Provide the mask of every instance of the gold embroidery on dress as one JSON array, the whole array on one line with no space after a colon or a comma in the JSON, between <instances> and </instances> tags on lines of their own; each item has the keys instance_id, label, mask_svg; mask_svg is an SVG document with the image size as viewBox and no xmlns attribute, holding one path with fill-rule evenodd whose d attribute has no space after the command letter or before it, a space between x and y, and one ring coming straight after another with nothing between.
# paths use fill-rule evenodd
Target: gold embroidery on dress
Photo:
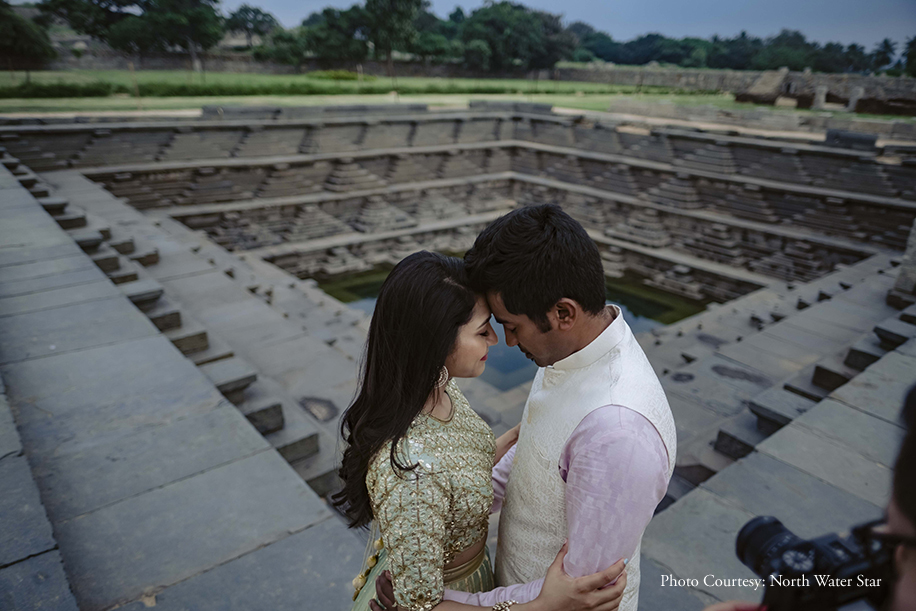
<instances>
[{"instance_id":1,"label":"gold embroidery on dress","mask_svg":"<svg viewBox=\"0 0 916 611\"><path fill-rule=\"evenodd\" d=\"M452 418L442 421L421 413L414 421L399 445L399 458L407 465L419 464L415 470L402 473L393 470L390 460L390 442L370 461L367 477L367 485L374 516L378 523L388 552L395 595L399 607L407 611L427 611L441 602L444 589L443 570L458 554L484 538L487 533L489 512L493 501L492 470L495 453L495 439L491 429L472 409L454 381L450 380L445 388L453 404Z\"/></svg>"}]
</instances>

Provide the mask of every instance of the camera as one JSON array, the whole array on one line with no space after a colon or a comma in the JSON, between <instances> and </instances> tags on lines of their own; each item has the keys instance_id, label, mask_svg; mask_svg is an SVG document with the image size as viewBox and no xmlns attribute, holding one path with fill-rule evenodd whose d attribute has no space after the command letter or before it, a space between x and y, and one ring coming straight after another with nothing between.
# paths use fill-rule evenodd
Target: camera
<instances>
[{"instance_id":1,"label":"camera","mask_svg":"<svg viewBox=\"0 0 916 611\"><path fill-rule=\"evenodd\" d=\"M893 548L881 544L879 540L869 537L871 523L855 527L849 535L831 533L809 540L803 540L789 530L774 516L758 516L744 525L737 536L736 547L738 558L757 575L765 580L766 587L762 604L766 605L769 611L815 610L833 610L855 603L866 602L876 609L881 609L891 592L894 577L893 564Z\"/></svg>"}]
</instances>

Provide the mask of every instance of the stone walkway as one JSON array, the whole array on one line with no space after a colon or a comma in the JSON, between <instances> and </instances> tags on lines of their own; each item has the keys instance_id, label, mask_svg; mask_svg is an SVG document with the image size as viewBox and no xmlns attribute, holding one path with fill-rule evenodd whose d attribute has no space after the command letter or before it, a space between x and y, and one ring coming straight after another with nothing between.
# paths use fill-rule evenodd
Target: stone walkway
<instances>
[{"instance_id":1,"label":"stone walkway","mask_svg":"<svg viewBox=\"0 0 916 611\"><path fill-rule=\"evenodd\" d=\"M6 169L0 170L0 374L22 443L21 451L10 418L0 409L0 478L4 489L17 491L0 502L0 513L22 525L0 538L0 583L21 609L57 601L55 608L108 609L118 605L140 610L153 604L168 609L301 609L304 602L326 609L345 608L350 580L362 560L362 545L236 407L226 400L203 370L195 366L106 275ZM58 557L59 553L72 589L72 599Z\"/></svg>"}]
</instances>

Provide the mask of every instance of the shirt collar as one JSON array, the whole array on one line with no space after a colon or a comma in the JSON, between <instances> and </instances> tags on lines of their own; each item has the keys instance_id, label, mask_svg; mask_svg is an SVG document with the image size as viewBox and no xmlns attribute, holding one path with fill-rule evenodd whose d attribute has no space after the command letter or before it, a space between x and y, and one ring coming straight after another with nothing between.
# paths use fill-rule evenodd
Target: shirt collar
<instances>
[{"instance_id":1,"label":"shirt collar","mask_svg":"<svg viewBox=\"0 0 916 611\"><path fill-rule=\"evenodd\" d=\"M615 318L602 333L586 346L580 350L546 368L558 370L571 370L586 367L594 363L617 346L624 338L628 330L628 326L624 319L621 309L614 304L606 306L615 313Z\"/></svg>"}]
</instances>

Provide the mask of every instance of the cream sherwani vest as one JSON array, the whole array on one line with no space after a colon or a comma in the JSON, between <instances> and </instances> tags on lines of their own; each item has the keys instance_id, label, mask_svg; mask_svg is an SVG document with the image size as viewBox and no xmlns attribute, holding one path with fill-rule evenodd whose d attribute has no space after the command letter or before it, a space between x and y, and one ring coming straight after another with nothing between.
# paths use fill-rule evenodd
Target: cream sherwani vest
<instances>
[{"instance_id":1,"label":"cream sherwani vest","mask_svg":"<svg viewBox=\"0 0 916 611\"><path fill-rule=\"evenodd\" d=\"M538 369L523 414L521 431L500 517L496 570L497 584L502 586L533 581L543 577L567 536L565 484L559 474L559 459L568 439L583 419L594 410L607 405L619 405L635 411L645 417L657 430L668 453L668 478L674 472L676 437L674 420L660 382L618 308L613 306L617 316L599 337L583 349L549 367ZM627 565L627 583L620 611L636 611L638 597L640 544Z\"/></svg>"}]
</instances>

